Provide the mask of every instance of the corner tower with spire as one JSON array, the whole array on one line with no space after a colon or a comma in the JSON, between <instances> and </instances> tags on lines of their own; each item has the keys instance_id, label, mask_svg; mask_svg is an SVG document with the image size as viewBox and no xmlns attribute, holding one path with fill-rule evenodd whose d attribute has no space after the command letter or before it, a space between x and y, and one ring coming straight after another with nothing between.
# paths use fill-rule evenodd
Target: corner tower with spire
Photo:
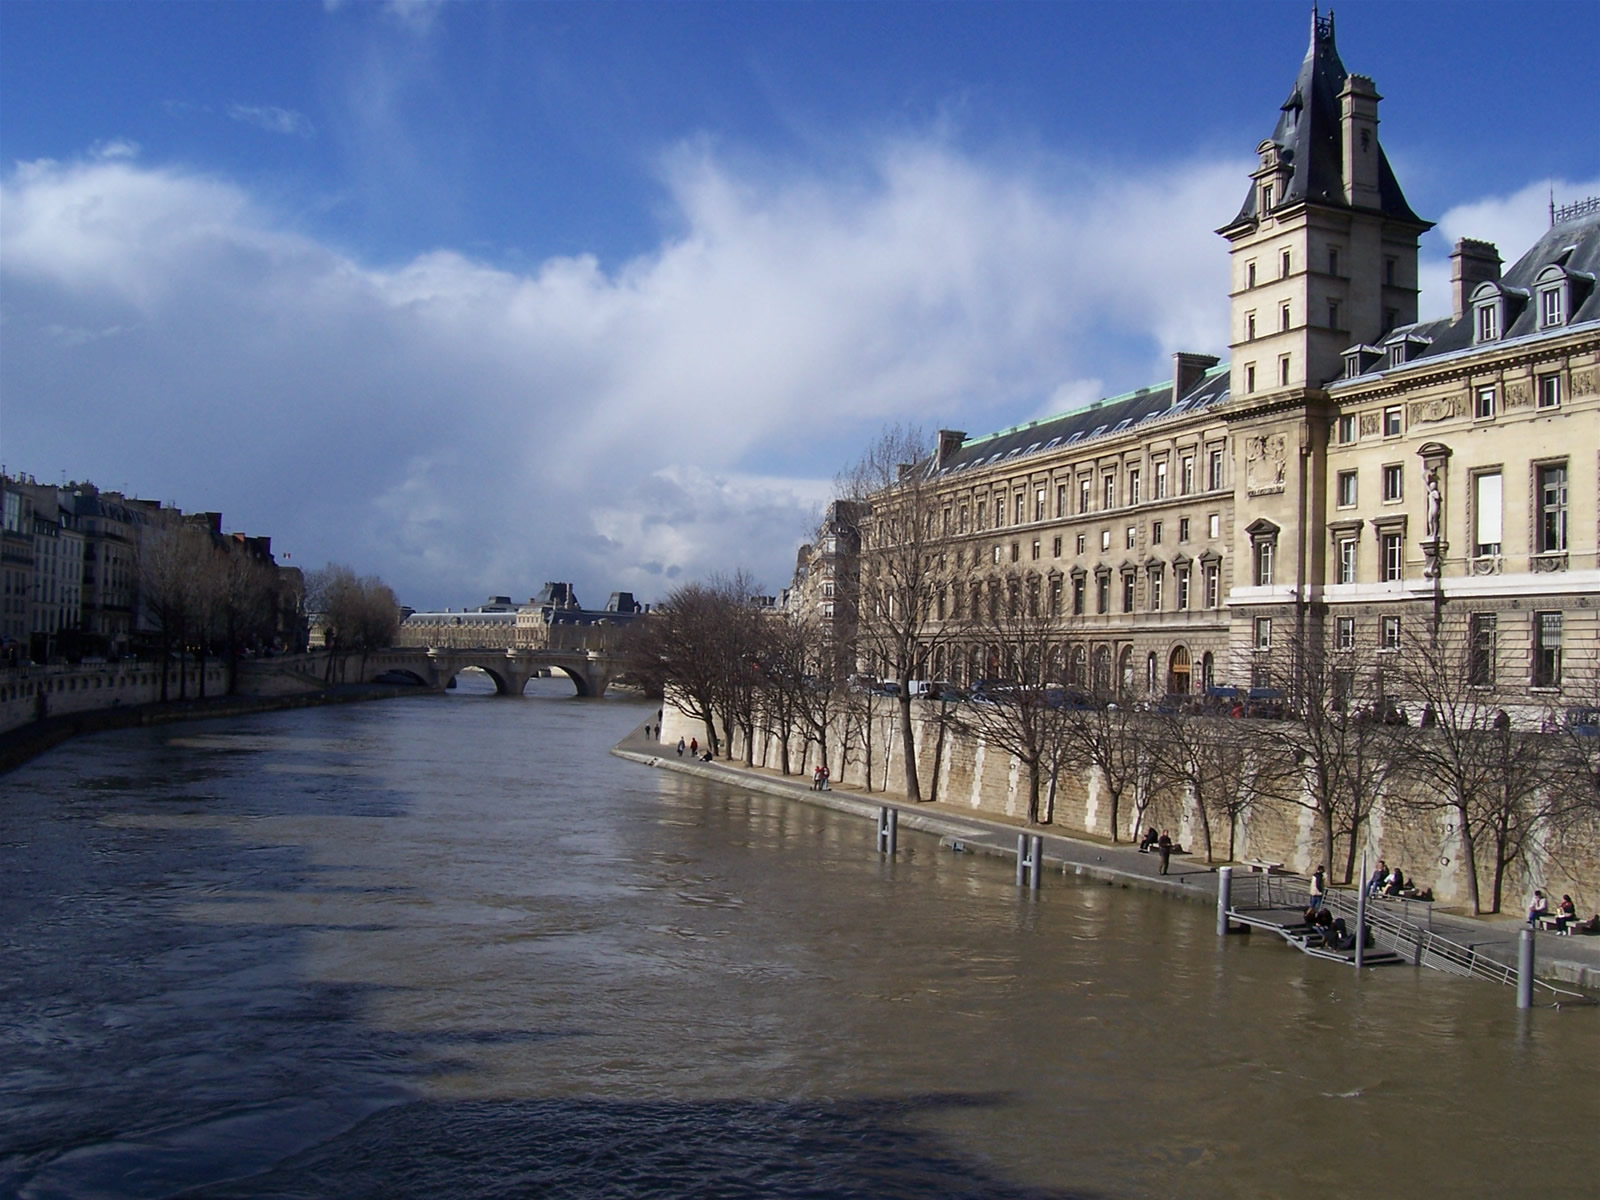
<instances>
[{"instance_id":1,"label":"corner tower with spire","mask_svg":"<svg viewBox=\"0 0 1600 1200\"><path fill-rule=\"evenodd\" d=\"M1376 343L1391 327L1417 320L1417 249L1419 236L1432 226L1411 211L1377 138L1379 94L1370 78L1346 72L1336 49L1332 11L1325 18L1313 7L1310 46L1271 136L1257 146L1259 163L1239 213L1217 232L1231 241L1231 395L1237 400L1293 389L1320 388L1342 372L1341 352L1354 343Z\"/></svg>"}]
</instances>

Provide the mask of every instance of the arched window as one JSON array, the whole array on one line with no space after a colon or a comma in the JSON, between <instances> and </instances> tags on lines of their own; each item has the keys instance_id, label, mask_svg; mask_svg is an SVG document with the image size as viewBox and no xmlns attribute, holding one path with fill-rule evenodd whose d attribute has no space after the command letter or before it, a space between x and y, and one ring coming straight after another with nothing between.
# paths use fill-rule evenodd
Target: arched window
<instances>
[{"instance_id":1,"label":"arched window","mask_svg":"<svg viewBox=\"0 0 1600 1200\"><path fill-rule=\"evenodd\" d=\"M1157 679L1158 661L1155 653L1151 652L1147 655L1146 672L1146 692L1155 693L1157 686Z\"/></svg>"},{"instance_id":2,"label":"arched window","mask_svg":"<svg viewBox=\"0 0 1600 1200\"><path fill-rule=\"evenodd\" d=\"M1202 662L1201 683L1202 688L1209 690L1215 686L1214 669L1214 655L1210 652L1206 652L1203 656Z\"/></svg>"},{"instance_id":3,"label":"arched window","mask_svg":"<svg viewBox=\"0 0 1600 1200\"><path fill-rule=\"evenodd\" d=\"M1111 693L1111 652L1109 647L1104 644L1096 648L1094 659L1094 689L1096 695L1103 697Z\"/></svg>"},{"instance_id":4,"label":"arched window","mask_svg":"<svg viewBox=\"0 0 1600 1200\"><path fill-rule=\"evenodd\" d=\"M1134 689L1134 678L1131 647L1124 647L1120 657L1119 670L1119 694L1126 696L1132 693Z\"/></svg>"},{"instance_id":5,"label":"arched window","mask_svg":"<svg viewBox=\"0 0 1600 1200\"><path fill-rule=\"evenodd\" d=\"M1070 655L1069 682L1074 686L1082 688L1085 684L1087 675L1087 654L1086 649L1082 644L1071 647Z\"/></svg>"},{"instance_id":6,"label":"arched window","mask_svg":"<svg viewBox=\"0 0 1600 1200\"><path fill-rule=\"evenodd\" d=\"M1185 647L1179 646L1172 650L1169 660L1168 679L1168 693L1176 695L1187 695L1190 691L1190 683L1191 665L1189 653Z\"/></svg>"}]
</instances>

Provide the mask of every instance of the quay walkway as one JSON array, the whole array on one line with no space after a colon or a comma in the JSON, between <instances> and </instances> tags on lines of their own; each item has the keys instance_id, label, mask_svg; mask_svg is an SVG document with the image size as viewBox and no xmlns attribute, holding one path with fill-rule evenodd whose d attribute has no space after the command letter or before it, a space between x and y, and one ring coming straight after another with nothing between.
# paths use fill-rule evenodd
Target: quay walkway
<instances>
[{"instance_id":1,"label":"quay walkway","mask_svg":"<svg viewBox=\"0 0 1600 1200\"><path fill-rule=\"evenodd\" d=\"M612 754L649 766L697 776L840 811L876 823L883 808L895 809L899 827L937 835L949 849L1016 860L1018 833L1040 837L1044 868L1116 886L1136 887L1216 907L1218 879L1215 867L1190 854L1174 854L1167 875L1161 875L1159 856L1127 843L1114 844L1023 822L944 801L911 803L895 795L834 787L824 792L813 791L809 777L720 760L698 762L645 735L641 724L613 748ZM1375 965L1390 961L1449 970L1486 979L1514 981L1522 920L1517 914L1474 917L1416 901L1379 900L1367 908L1379 953L1363 956ZM1275 932L1294 945L1292 934L1302 933L1307 880L1294 875L1257 873L1235 863L1230 919L1250 926L1258 888L1276 888L1282 892L1262 893L1265 908L1275 906L1285 920ZM1544 979L1600 991L1600 937L1537 935L1536 973ZM1334 886L1327 903L1354 928L1356 889ZM1455 947L1470 954L1471 971L1452 964ZM1339 957L1312 946L1317 957ZM1288 890L1297 886L1298 910Z\"/></svg>"}]
</instances>

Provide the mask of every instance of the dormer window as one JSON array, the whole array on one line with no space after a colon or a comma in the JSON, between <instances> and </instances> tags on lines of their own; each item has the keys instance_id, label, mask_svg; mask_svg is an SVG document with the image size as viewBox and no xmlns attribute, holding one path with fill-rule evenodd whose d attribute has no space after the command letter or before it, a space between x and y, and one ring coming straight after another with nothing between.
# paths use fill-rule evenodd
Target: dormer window
<instances>
[{"instance_id":1,"label":"dormer window","mask_svg":"<svg viewBox=\"0 0 1600 1200\"><path fill-rule=\"evenodd\" d=\"M1474 315L1474 341L1479 343L1496 340L1501 336L1502 324L1503 298L1500 290L1491 283L1483 285L1476 291L1473 299Z\"/></svg>"},{"instance_id":2,"label":"dormer window","mask_svg":"<svg viewBox=\"0 0 1600 1200\"><path fill-rule=\"evenodd\" d=\"M1273 205L1274 193L1274 186L1270 183L1265 183L1262 185L1261 198L1261 204L1263 213L1270 211Z\"/></svg>"},{"instance_id":3,"label":"dormer window","mask_svg":"<svg viewBox=\"0 0 1600 1200\"><path fill-rule=\"evenodd\" d=\"M1560 264L1552 264L1540 272L1535 281L1538 300L1539 328L1543 329L1565 325L1570 307L1570 281L1566 271Z\"/></svg>"}]
</instances>

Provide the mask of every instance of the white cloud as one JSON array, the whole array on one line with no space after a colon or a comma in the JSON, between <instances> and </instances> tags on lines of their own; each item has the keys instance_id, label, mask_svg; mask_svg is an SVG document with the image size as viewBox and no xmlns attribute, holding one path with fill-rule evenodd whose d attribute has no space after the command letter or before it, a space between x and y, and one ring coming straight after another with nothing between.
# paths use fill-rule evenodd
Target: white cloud
<instances>
[{"instance_id":1,"label":"white cloud","mask_svg":"<svg viewBox=\"0 0 1600 1200\"><path fill-rule=\"evenodd\" d=\"M1419 301L1419 313L1424 320L1451 314L1451 295L1449 254L1461 237L1495 243L1507 268L1550 228L1550 204L1553 193L1557 205L1578 198L1600 194L1600 176L1586 181L1548 180L1535 181L1510 194L1481 197L1452 207L1441 217L1426 244L1425 255L1419 269L1422 294Z\"/></svg>"},{"instance_id":2,"label":"white cloud","mask_svg":"<svg viewBox=\"0 0 1600 1200\"><path fill-rule=\"evenodd\" d=\"M674 580L744 565L776 592L835 472L888 420L955 425L976 435L1095 398L1102 378L1117 390L1165 377L1173 349L1219 351L1226 338L1226 248L1195 213L1232 212L1245 171L1239 163L1167 164L1138 176L1063 166L984 163L933 142L882 145L850 181L727 163L701 145L670 154L662 169L676 233L611 273L586 256L554 258L520 274L444 250L379 270L297 233L228 181L123 161L25 164L4 179L2 359L8 461L24 469L118 480L271 535L305 565L336 558L391 579L410 604L446 604L571 578L585 598L622 588L656 600Z\"/></svg>"},{"instance_id":3,"label":"white cloud","mask_svg":"<svg viewBox=\"0 0 1600 1200\"><path fill-rule=\"evenodd\" d=\"M129 139L118 138L95 143L90 152L91 157L105 161L137 158L141 150L140 144Z\"/></svg>"},{"instance_id":4,"label":"white cloud","mask_svg":"<svg viewBox=\"0 0 1600 1200\"><path fill-rule=\"evenodd\" d=\"M235 103L228 106L227 114L231 119L255 126L268 132L289 136L308 138L314 135L314 127L309 119L299 112L272 105L248 105Z\"/></svg>"}]
</instances>

